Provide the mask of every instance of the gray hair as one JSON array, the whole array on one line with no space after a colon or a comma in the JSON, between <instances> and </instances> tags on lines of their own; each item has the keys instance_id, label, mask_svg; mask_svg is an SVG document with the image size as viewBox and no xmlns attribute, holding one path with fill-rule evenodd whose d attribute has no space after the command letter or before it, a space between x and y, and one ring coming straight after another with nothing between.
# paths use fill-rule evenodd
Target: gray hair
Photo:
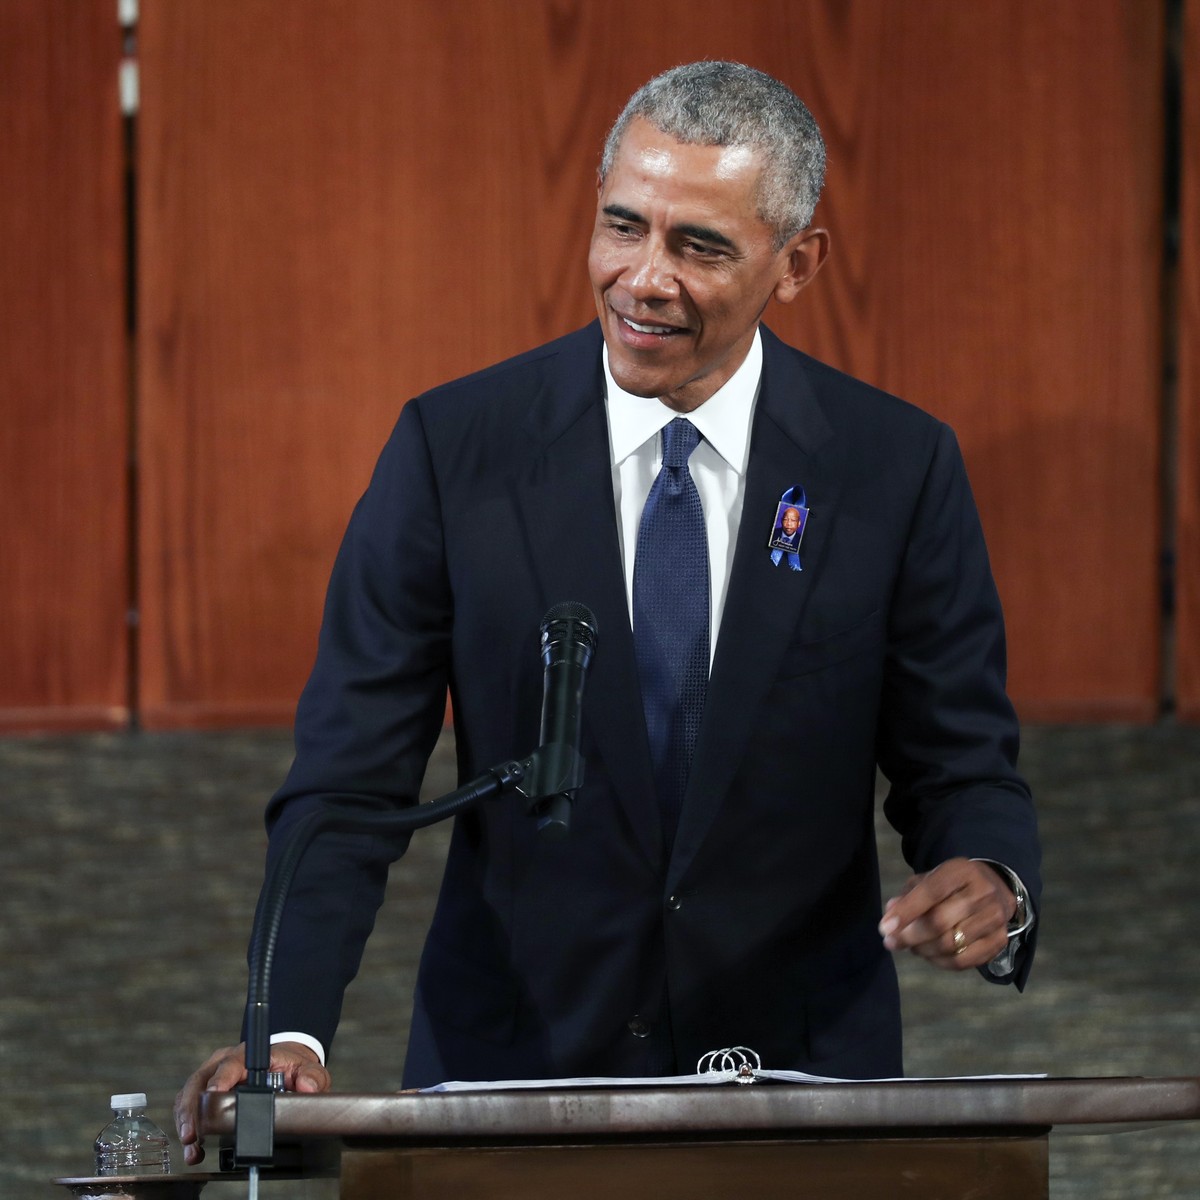
<instances>
[{"instance_id":1,"label":"gray hair","mask_svg":"<svg viewBox=\"0 0 1200 1200\"><path fill-rule=\"evenodd\" d=\"M786 85L761 71L736 62L702 61L673 68L653 78L633 94L606 137L600 168L601 182L608 177L626 130L634 118L643 117L662 132L684 143L712 146L750 145L763 151L764 167L760 183L759 215L775 229L778 247L810 224L824 180L826 155L822 135L810 111Z\"/></svg>"}]
</instances>

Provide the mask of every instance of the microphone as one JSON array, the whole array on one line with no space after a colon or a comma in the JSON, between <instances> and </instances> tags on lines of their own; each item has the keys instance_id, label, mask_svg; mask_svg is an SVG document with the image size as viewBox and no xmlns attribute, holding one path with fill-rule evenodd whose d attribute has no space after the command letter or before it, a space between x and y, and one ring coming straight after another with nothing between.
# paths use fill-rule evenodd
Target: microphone
<instances>
[{"instance_id":1,"label":"microphone","mask_svg":"<svg viewBox=\"0 0 1200 1200\"><path fill-rule=\"evenodd\" d=\"M520 789L529 800L529 810L538 817L537 831L549 837L561 837L568 833L572 799L583 781L584 761L580 753L582 697L587 671L594 654L598 637L596 617L584 604L569 601L555 605L545 614L541 626L541 656L544 664L543 699L539 748L531 760L531 769Z\"/></svg>"},{"instance_id":2,"label":"microphone","mask_svg":"<svg viewBox=\"0 0 1200 1200\"><path fill-rule=\"evenodd\" d=\"M508 760L438 800L394 811L344 809L328 802L311 810L296 822L268 871L256 911L249 958L250 969L244 1023L248 1079L237 1090L234 1163L255 1170L274 1161L274 1091L268 1082L270 1059L268 1002L271 970L284 908L296 870L311 841L322 831L408 833L515 790L526 796L527 812L537 817L538 831L554 838L568 833L572 795L583 783L583 760L580 754L582 692L597 640L597 622L591 611L581 603L565 602L548 610L541 625L541 653L544 664L544 689L539 748L525 761Z\"/></svg>"}]
</instances>

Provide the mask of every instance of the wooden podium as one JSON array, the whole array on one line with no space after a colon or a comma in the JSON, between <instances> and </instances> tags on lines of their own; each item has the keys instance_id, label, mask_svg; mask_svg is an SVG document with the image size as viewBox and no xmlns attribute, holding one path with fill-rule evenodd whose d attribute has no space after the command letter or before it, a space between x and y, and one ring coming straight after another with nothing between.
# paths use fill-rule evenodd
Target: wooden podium
<instances>
[{"instance_id":1,"label":"wooden podium","mask_svg":"<svg viewBox=\"0 0 1200 1200\"><path fill-rule=\"evenodd\" d=\"M1048 1196L1048 1134L1052 1127L1086 1126L1117 1129L1200 1118L1200 1077L1181 1078L943 1080L806 1085L772 1083L485 1091L388 1095L282 1095L276 1100L276 1144L340 1147L341 1200L416 1200L448 1196L458 1200L642 1200L690 1200L750 1195L756 1199L918 1197L922 1200L1028 1200ZM203 1098L202 1127L208 1137L232 1135L236 1100L232 1095L209 1094Z\"/></svg>"}]
</instances>

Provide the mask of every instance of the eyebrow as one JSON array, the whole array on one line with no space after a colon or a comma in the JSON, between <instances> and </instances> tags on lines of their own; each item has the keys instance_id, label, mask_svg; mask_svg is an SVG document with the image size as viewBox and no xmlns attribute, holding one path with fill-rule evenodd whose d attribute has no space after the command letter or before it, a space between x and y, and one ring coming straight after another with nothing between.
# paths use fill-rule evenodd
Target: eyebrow
<instances>
[{"instance_id":1,"label":"eyebrow","mask_svg":"<svg viewBox=\"0 0 1200 1200\"><path fill-rule=\"evenodd\" d=\"M711 227L693 224L685 224L676 228L679 234L729 249L736 249L735 243L723 233ZM610 217L643 225L647 224L646 219L640 214L619 204L609 204L604 207L603 212Z\"/></svg>"}]
</instances>

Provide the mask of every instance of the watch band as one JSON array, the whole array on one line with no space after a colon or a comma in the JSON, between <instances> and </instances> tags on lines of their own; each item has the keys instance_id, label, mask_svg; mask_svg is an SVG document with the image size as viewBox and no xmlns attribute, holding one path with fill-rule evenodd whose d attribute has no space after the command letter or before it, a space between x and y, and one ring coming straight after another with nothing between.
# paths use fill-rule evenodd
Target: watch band
<instances>
[{"instance_id":1,"label":"watch band","mask_svg":"<svg viewBox=\"0 0 1200 1200\"><path fill-rule=\"evenodd\" d=\"M1028 931L1035 923L1035 913L1027 890L1016 873L1003 864L989 859L974 859L990 866L1002 876L1016 899L1016 909L1007 926L1007 935L1010 941Z\"/></svg>"}]
</instances>

